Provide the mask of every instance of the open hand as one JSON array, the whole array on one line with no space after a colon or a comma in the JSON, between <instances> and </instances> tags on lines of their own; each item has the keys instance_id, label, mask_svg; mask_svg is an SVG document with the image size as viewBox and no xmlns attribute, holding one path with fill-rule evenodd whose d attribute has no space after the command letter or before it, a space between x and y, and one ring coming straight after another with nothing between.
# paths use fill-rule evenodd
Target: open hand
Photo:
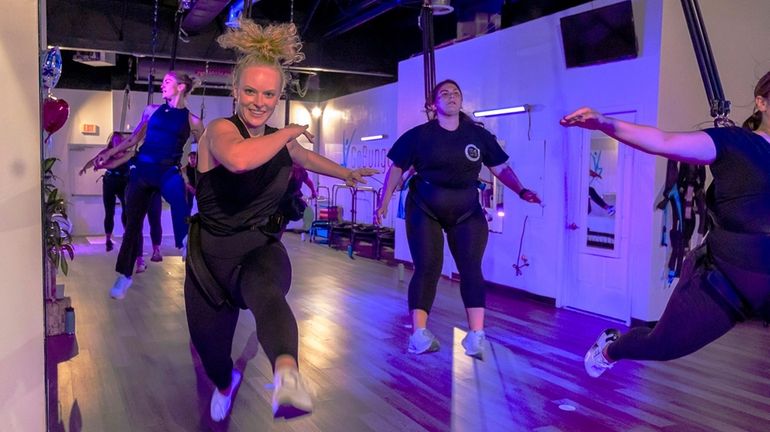
<instances>
[{"instance_id":1,"label":"open hand","mask_svg":"<svg viewBox=\"0 0 770 432\"><path fill-rule=\"evenodd\" d=\"M560 121L561 126L572 127L574 126L592 130L597 130L608 120L602 114L589 107L583 107L563 117Z\"/></svg>"},{"instance_id":2,"label":"open hand","mask_svg":"<svg viewBox=\"0 0 770 432\"><path fill-rule=\"evenodd\" d=\"M379 170L372 168L360 168L351 171L345 178L344 181L347 186L355 187L358 183L365 184L368 182L363 178L379 173Z\"/></svg>"}]
</instances>

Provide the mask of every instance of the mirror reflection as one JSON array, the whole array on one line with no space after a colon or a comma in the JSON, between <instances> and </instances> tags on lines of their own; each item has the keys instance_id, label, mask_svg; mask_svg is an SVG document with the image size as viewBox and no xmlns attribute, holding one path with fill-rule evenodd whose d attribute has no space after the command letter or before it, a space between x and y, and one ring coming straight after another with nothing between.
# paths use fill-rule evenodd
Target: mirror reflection
<instances>
[{"instance_id":1,"label":"mirror reflection","mask_svg":"<svg viewBox=\"0 0 770 432\"><path fill-rule=\"evenodd\" d=\"M597 132L593 132L591 137L587 171L588 181L587 225L587 233L586 246L611 250L615 249L616 208L618 184L618 141Z\"/></svg>"}]
</instances>

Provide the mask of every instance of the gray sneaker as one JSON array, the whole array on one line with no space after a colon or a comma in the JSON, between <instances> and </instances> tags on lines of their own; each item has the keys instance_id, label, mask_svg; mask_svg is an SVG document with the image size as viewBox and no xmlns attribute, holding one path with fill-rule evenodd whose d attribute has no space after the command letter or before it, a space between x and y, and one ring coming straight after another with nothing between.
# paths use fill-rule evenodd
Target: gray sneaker
<instances>
[{"instance_id":1,"label":"gray sneaker","mask_svg":"<svg viewBox=\"0 0 770 432\"><path fill-rule=\"evenodd\" d=\"M486 340L485 339L485 334L483 330L476 331L469 331L463 339L461 343L465 350L465 354L476 359L483 360Z\"/></svg>"},{"instance_id":2,"label":"gray sneaker","mask_svg":"<svg viewBox=\"0 0 770 432\"><path fill-rule=\"evenodd\" d=\"M276 372L274 378L274 390L272 398L272 406L274 418L282 418L289 419L312 413L313 409L313 403L311 394L308 390L307 385L300 375L297 369L287 368Z\"/></svg>"},{"instance_id":3,"label":"gray sneaker","mask_svg":"<svg viewBox=\"0 0 770 432\"><path fill-rule=\"evenodd\" d=\"M120 273L113 286L110 291L110 297L117 299L123 299L127 290L132 283L132 279Z\"/></svg>"},{"instance_id":4,"label":"gray sneaker","mask_svg":"<svg viewBox=\"0 0 770 432\"><path fill-rule=\"evenodd\" d=\"M409 338L408 352L415 354L431 353L439 350L440 346L438 339L427 329L417 329Z\"/></svg>"},{"instance_id":5,"label":"gray sneaker","mask_svg":"<svg viewBox=\"0 0 770 432\"><path fill-rule=\"evenodd\" d=\"M614 342L620 337L619 331L615 329L605 329L599 336L595 342L585 355L584 360L585 369L589 376L597 378L607 370L613 367L614 363L606 359L603 353L605 347Z\"/></svg>"}]
</instances>

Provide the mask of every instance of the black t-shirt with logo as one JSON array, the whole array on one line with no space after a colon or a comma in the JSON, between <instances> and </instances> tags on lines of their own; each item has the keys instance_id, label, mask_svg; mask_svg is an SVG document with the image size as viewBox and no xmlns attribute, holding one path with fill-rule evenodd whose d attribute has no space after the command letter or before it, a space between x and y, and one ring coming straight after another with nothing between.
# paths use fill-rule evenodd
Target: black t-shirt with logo
<instances>
[{"instance_id":1,"label":"black t-shirt with logo","mask_svg":"<svg viewBox=\"0 0 770 432\"><path fill-rule=\"evenodd\" d=\"M760 135L738 127L714 128L703 130L713 139L717 152L716 159L710 166L713 178L709 207L716 218L719 226L732 232L770 234L770 143Z\"/></svg>"},{"instance_id":2,"label":"black t-shirt with logo","mask_svg":"<svg viewBox=\"0 0 770 432\"><path fill-rule=\"evenodd\" d=\"M394 144L387 156L397 167L406 170L413 165L422 178L433 184L449 188L457 188L476 187L482 164L490 167L502 164L508 160L508 156L498 143L495 136L481 126L468 121L461 121L459 127L452 132L443 128L434 120L413 128L402 135Z\"/></svg>"}]
</instances>

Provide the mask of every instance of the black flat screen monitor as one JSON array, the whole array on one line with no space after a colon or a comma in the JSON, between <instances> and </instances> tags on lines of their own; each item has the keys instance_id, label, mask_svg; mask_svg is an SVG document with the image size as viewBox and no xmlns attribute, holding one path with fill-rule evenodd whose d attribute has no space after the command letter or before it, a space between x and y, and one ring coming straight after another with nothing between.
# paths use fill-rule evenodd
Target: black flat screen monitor
<instances>
[{"instance_id":1,"label":"black flat screen monitor","mask_svg":"<svg viewBox=\"0 0 770 432\"><path fill-rule=\"evenodd\" d=\"M630 0L622 2L561 18L561 28L566 64L567 68L592 65L627 59L636 58L638 54L638 49L633 17L632 4Z\"/></svg>"}]
</instances>

